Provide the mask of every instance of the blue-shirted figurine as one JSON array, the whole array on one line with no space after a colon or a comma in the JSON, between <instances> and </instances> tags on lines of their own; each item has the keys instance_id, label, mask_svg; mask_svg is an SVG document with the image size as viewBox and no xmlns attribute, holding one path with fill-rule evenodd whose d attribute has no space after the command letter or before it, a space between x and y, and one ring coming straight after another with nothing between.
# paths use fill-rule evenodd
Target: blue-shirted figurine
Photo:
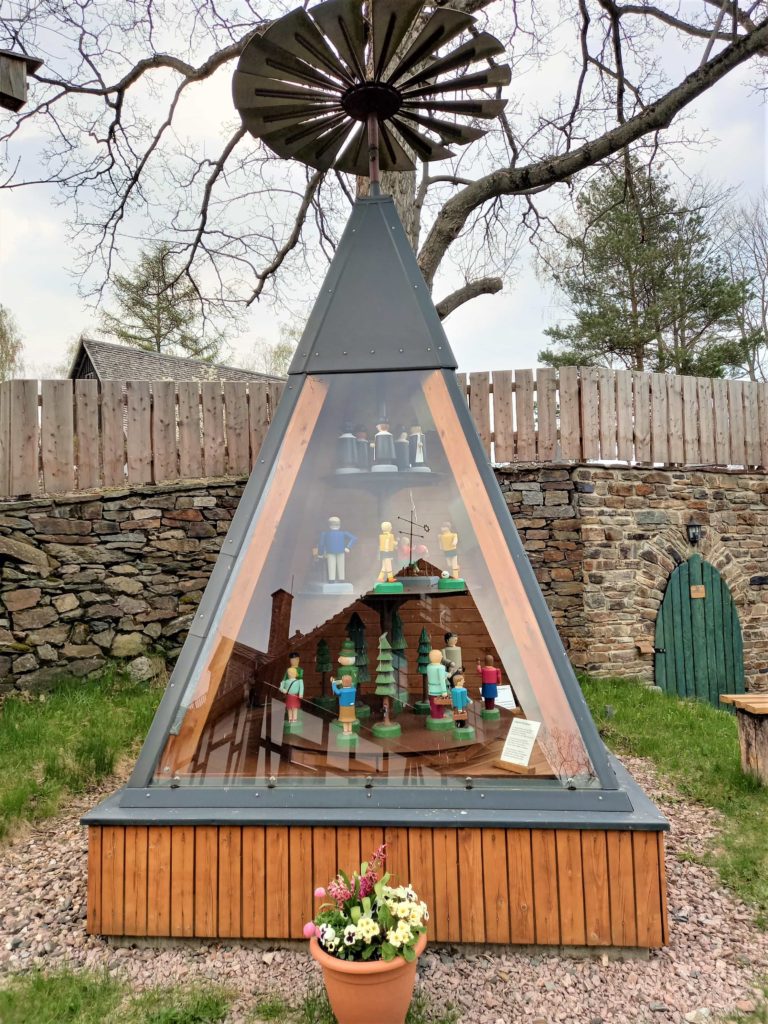
<instances>
[{"instance_id":1,"label":"blue-shirted figurine","mask_svg":"<svg viewBox=\"0 0 768 1024\"><path fill-rule=\"evenodd\" d=\"M338 720L342 727L342 736L350 737L354 735L353 731L354 725L357 720L355 705L357 689L353 682L351 674L343 674L340 681L334 679L331 683L333 692L339 697L339 715Z\"/></svg>"},{"instance_id":2,"label":"blue-shirted figurine","mask_svg":"<svg viewBox=\"0 0 768 1024\"><path fill-rule=\"evenodd\" d=\"M324 558L326 562L328 582L345 582L345 557L356 543L357 537L347 531L342 530L340 518L336 516L331 516L328 521L328 529L321 532L318 544L314 551L315 557Z\"/></svg>"}]
</instances>

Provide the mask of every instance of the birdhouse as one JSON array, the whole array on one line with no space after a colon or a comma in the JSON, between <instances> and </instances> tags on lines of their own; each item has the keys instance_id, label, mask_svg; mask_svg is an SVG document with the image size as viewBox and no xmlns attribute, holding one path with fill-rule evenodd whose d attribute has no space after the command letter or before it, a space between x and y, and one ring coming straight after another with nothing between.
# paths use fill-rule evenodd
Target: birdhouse
<instances>
[{"instance_id":1,"label":"birdhouse","mask_svg":"<svg viewBox=\"0 0 768 1024\"><path fill-rule=\"evenodd\" d=\"M26 103L27 95L27 76L37 71L42 65L42 61L24 54L6 50L0 50L0 106L17 113Z\"/></svg>"},{"instance_id":2,"label":"birdhouse","mask_svg":"<svg viewBox=\"0 0 768 1024\"><path fill-rule=\"evenodd\" d=\"M452 126L421 112L422 106L460 116L494 116L486 100L434 99L487 81L486 72L466 73L473 60L498 52L499 43L480 33L452 54L443 48L474 19L444 7L421 19L419 3L371 2L372 40L366 35L361 2L330 0L309 11L297 10L248 43L236 72L235 99L247 126L284 157L297 147L306 163L356 171L363 152L372 191L356 202L295 354L281 400L129 784L85 817L91 831L89 929L101 933L141 934L149 916L154 934L297 938L311 909L314 863L351 871L373 842L387 841L396 878L434 896L433 935L442 941L658 946L666 937L662 816L610 756L598 734L470 415L452 350L391 197L381 194L377 170L413 166L404 144L427 159L443 157L409 125L447 138ZM142 876L139 916L126 900ZM252 682L243 687L242 661L252 666ZM494 67L491 85L508 79ZM441 78L461 66L462 79ZM619 891L616 915L606 909Z\"/></svg>"}]
</instances>

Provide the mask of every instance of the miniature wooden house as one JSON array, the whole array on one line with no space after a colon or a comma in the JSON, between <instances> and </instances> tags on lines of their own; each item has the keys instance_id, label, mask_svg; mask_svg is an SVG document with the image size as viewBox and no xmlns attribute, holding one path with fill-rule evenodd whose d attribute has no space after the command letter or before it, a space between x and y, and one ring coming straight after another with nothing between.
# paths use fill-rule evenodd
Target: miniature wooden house
<instances>
[{"instance_id":1,"label":"miniature wooden house","mask_svg":"<svg viewBox=\"0 0 768 1024\"><path fill-rule=\"evenodd\" d=\"M23 107L27 99L27 77L39 69L42 65L42 61L24 54L6 50L0 50L0 107L17 112Z\"/></svg>"},{"instance_id":2,"label":"miniature wooden house","mask_svg":"<svg viewBox=\"0 0 768 1024\"><path fill-rule=\"evenodd\" d=\"M338 867L349 869L382 839L388 843L389 868L421 889L434 906L432 936L439 940L611 946L659 946L666 936L662 817L605 749L595 729L455 380L455 361L390 197L358 199L294 361L282 401L129 784L86 816L90 836L88 928L101 934L297 938L312 909L312 891ZM426 648L443 651L450 635L472 701L460 725L448 700L434 708L425 703ZM344 676L343 651L353 651L354 729L346 733L328 680ZM385 705L374 677L381 635L393 646L396 685ZM293 656L302 673L297 721L290 722L288 670ZM508 751L521 722L536 723L530 756ZM489 656L501 679L490 708L481 671Z\"/></svg>"}]
</instances>

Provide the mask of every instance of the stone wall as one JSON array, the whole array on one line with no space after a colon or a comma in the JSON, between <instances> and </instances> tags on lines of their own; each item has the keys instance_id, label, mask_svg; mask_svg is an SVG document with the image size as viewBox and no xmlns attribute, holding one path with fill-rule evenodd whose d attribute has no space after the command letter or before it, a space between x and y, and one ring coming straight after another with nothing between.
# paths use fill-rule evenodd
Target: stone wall
<instances>
[{"instance_id":1,"label":"stone wall","mask_svg":"<svg viewBox=\"0 0 768 1024\"><path fill-rule=\"evenodd\" d=\"M747 686L768 690L768 476L710 471L665 471L594 466L546 467L521 466L498 471L498 478L548 604L576 668L598 675L632 675L653 682L653 637L655 618L671 571L691 554L684 529L694 512L705 526L699 552L720 571L731 590L742 622ZM109 657L133 659L154 653L172 659L179 649L243 489L244 480L188 483L3 504L0 512L0 691L47 688L63 674L82 676L101 669Z\"/></svg>"}]
</instances>

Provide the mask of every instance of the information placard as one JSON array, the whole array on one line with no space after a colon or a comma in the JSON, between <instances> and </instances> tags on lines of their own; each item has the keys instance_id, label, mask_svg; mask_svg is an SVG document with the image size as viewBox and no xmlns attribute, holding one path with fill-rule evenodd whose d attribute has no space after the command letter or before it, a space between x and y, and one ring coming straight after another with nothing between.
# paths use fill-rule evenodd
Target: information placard
<instances>
[{"instance_id":1,"label":"information placard","mask_svg":"<svg viewBox=\"0 0 768 1024\"><path fill-rule=\"evenodd\" d=\"M517 718L513 721L506 738L499 760L504 763L525 767L529 765L533 748L540 728L541 722Z\"/></svg>"}]
</instances>

